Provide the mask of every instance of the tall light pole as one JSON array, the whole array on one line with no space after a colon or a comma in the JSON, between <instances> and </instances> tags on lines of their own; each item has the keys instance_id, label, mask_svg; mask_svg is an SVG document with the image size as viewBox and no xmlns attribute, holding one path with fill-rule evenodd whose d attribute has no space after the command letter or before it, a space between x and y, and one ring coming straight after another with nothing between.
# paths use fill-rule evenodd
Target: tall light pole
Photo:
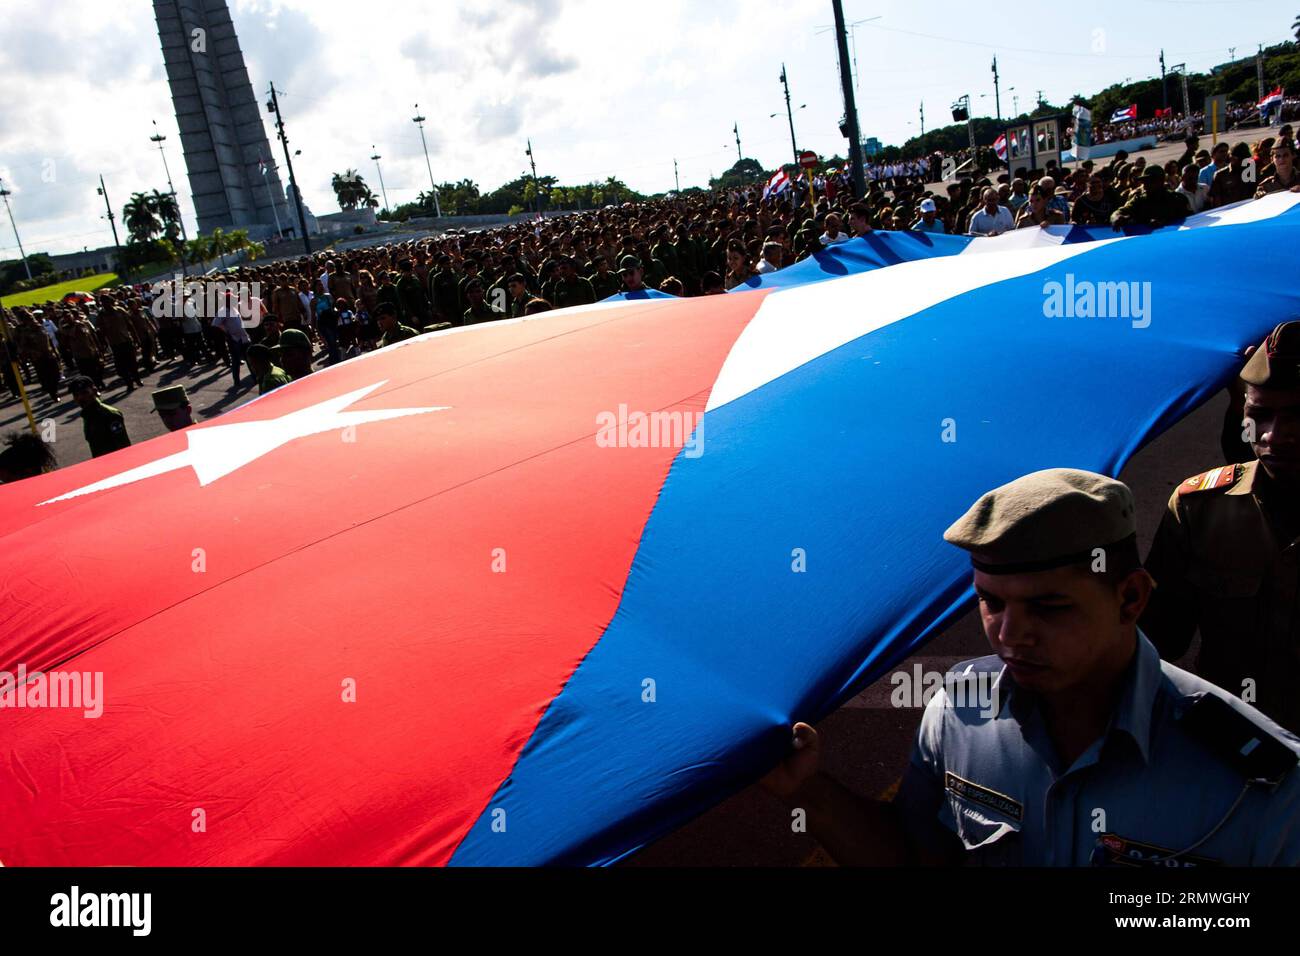
<instances>
[{"instance_id":1,"label":"tall light pole","mask_svg":"<svg viewBox=\"0 0 1300 956\"><path fill-rule=\"evenodd\" d=\"M797 167L799 163L799 154L793 121L793 113L791 96L786 68L784 64L782 66L780 80L784 88L784 93L787 109L794 161Z\"/></svg>"},{"instance_id":2,"label":"tall light pole","mask_svg":"<svg viewBox=\"0 0 1300 956\"><path fill-rule=\"evenodd\" d=\"M920 109L920 121L921 137L923 138L925 134L925 123L924 102L921 100Z\"/></svg>"},{"instance_id":3,"label":"tall light pole","mask_svg":"<svg viewBox=\"0 0 1300 956\"><path fill-rule=\"evenodd\" d=\"M532 175L534 190L534 214L540 215L541 192L537 177L535 158L531 144L530 137L527 141L526 155L529 159Z\"/></svg>"},{"instance_id":4,"label":"tall light pole","mask_svg":"<svg viewBox=\"0 0 1300 956\"><path fill-rule=\"evenodd\" d=\"M391 208L387 199L384 183L382 176L382 172L379 165L379 160L383 157L376 153L370 157L375 163L378 176L381 187L381 193L384 199L385 210L391 212ZM374 143L371 149L375 149Z\"/></svg>"},{"instance_id":5,"label":"tall light pole","mask_svg":"<svg viewBox=\"0 0 1300 956\"><path fill-rule=\"evenodd\" d=\"M414 105L418 114L412 119L419 129L432 191L435 205L435 216L440 219L442 216L438 191L432 173L423 126L426 118L418 113L418 103Z\"/></svg>"},{"instance_id":6,"label":"tall light pole","mask_svg":"<svg viewBox=\"0 0 1300 956\"><path fill-rule=\"evenodd\" d=\"M1168 108L1167 86L1166 79L1166 63L1163 48L1160 52L1159 60L1161 72L1162 96L1162 111Z\"/></svg>"},{"instance_id":7,"label":"tall light pole","mask_svg":"<svg viewBox=\"0 0 1300 956\"><path fill-rule=\"evenodd\" d=\"M115 223L115 217L107 193L102 174L101 173L98 192L105 200L107 216L112 231L117 258L117 268L124 277L126 271Z\"/></svg>"},{"instance_id":8,"label":"tall light pole","mask_svg":"<svg viewBox=\"0 0 1300 956\"><path fill-rule=\"evenodd\" d=\"M676 159L674 159L674 174L676 187L676 191L679 195L681 191L680 187L680 183L678 163Z\"/></svg>"},{"instance_id":9,"label":"tall light pole","mask_svg":"<svg viewBox=\"0 0 1300 956\"><path fill-rule=\"evenodd\" d=\"M156 133L150 137L151 142L157 143L162 159L169 189L169 193L175 206L182 237L182 246L180 255L183 275L186 265L185 246L188 242L187 235L183 219L183 213L171 179L165 153L164 143L166 139L157 129L157 124L155 119L152 123Z\"/></svg>"},{"instance_id":10,"label":"tall light pole","mask_svg":"<svg viewBox=\"0 0 1300 956\"><path fill-rule=\"evenodd\" d=\"M26 272L29 281L33 278L25 253L23 249L12 211L8 201L8 197L12 193L4 187L2 182L0 182L0 198L3 198L5 206L9 216L11 224L20 253Z\"/></svg>"},{"instance_id":11,"label":"tall light pole","mask_svg":"<svg viewBox=\"0 0 1300 956\"><path fill-rule=\"evenodd\" d=\"M268 110L275 114L277 132L282 144L290 183L290 190L293 196L305 251L309 257L312 253L311 246L303 208L300 189L297 184L288 147L287 133L281 112L278 105L278 96L272 81L269 92Z\"/></svg>"},{"instance_id":12,"label":"tall light pole","mask_svg":"<svg viewBox=\"0 0 1300 956\"><path fill-rule=\"evenodd\" d=\"M851 169L854 192L856 196L862 197L866 194L861 147L861 137L856 108L853 85L853 81L842 0L832 0L835 19L835 25L849 147L848 152Z\"/></svg>"},{"instance_id":13,"label":"tall light pole","mask_svg":"<svg viewBox=\"0 0 1300 956\"><path fill-rule=\"evenodd\" d=\"M995 88L995 105L998 122L1002 120L1000 109L1000 99L999 76L996 56L994 56L992 63L992 70Z\"/></svg>"},{"instance_id":14,"label":"tall light pole","mask_svg":"<svg viewBox=\"0 0 1300 956\"><path fill-rule=\"evenodd\" d=\"M743 159L743 155L740 136L738 130L738 122L734 126L733 131L735 136L735 140L738 153L738 162Z\"/></svg>"}]
</instances>

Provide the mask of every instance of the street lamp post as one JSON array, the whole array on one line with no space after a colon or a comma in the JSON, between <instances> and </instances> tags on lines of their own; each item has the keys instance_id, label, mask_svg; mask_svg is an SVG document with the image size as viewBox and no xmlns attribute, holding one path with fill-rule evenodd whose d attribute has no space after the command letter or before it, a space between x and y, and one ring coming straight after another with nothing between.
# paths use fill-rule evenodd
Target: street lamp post
<instances>
[{"instance_id":1,"label":"street lamp post","mask_svg":"<svg viewBox=\"0 0 1300 956\"><path fill-rule=\"evenodd\" d=\"M156 133L150 137L151 141L157 144L162 158L170 195L175 206L182 237L182 247L180 253L182 272L183 276L186 266L186 257L185 250L188 240L183 218L183 214L174 187L170 174L163 144L167 138L157 131L157 124L155 119L152 123Z\"/></svg>"},{"instance_id":2,"label":"street lamp post","mask_svg":"<svg viewBox=\"0 0 1300 956\"><path fill-rule=\"evenodd\" d=\"M0 198L3 198L5 206L9 216L11 224L22 260L25 268L28 280L33 278L27 258L23 249L12 211L8 201L8 197L12 192L4 188L2 182L0 182Z\"/></svg>"},{"instance_id":3,"label":"street lamp post","mask_svg":"<svg viewBox=\"0 0 1300 956\"><path fill-rule=\"evenodd\" d=\"M419 129L432 191L435 205L435 216L440 219L442 216L438 191L432 173L423 126L426 118L418 113L418 103L414 105L418 114L412 119Z\"/></svg>"},{"instance_id":4,"label":"street lamp post","mask_svg":"<svg viewBox=\"0 0 1300 956\"><path fill-rule=\"evenodd\" d=\"M387 199L384 183L382 176L382 172L379 165L379 160L383 157L376 153L370 157L375 163L379 181L381 186L381 193L384 199L385 210L391 212L391 208ZM376 148L372 143L372 149Z\"/></svg>"},{"instance_id":5,"label":"street lamp post","mask_svg":"<svg viewBox=\"0 0 1300 956\"><path fill-rule=\"evenodd\" d=\"M105 200L107 216L112 231L117 259L117 267L120 273L125 277L126 270L115 224L115 217L107 193L105 184L101 173L98 192Z\"/></svg>"},{"instance_id":6,"label":"street lamp post","mask_svg":"<svg viewBox=\"0 0 1300 956\"><path fill-rule=\"evenodd\" d=\"M780 80L784 88L784 94L787 107L787 112L791 137L794 160L795 165L798 166L799 162L799 154L793 121L793 112L791 96L785 64L782 65Z\"/></svg>"},{"instance_id":7,"label":"street lamp post","mask_svg":"<svg viewBox=\"0 0 1300 956\"><path fill-rule=\"evenodd\" d=\"M833 0L833 7L847 130L849 140L848 157L850 162L854 194L859 197L865 196L865 179L861 143L861 137L857 114L842 0Z\"/></svg>"},{"instance_id":8,"label":"street lamp post","mask_svg":"<svg viewBox=\"0 0 1300 956\"><path fill-rule=\"evenodd\" d=\"M289 188L293 195L306 256L310 256L312 252L302 201L301 192L297 184L288 147L287 131L278 104L278 95L272 81L269 90L268 110L275 114L277 131L284 152L289 180Z\"/></svg>"}]
</instances>

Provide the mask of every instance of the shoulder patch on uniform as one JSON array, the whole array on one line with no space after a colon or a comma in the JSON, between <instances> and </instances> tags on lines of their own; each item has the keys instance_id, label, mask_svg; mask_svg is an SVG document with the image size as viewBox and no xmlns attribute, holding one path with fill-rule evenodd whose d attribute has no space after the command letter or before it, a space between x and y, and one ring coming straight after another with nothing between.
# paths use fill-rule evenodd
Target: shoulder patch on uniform
<instances>
[{"instance_id":1,"label":"shoulder patch on uniform","mask_svg":"<svg viewBox=\"0 0 1300 956\"><path fill-rule=\"evenodd\" d=\"M1222 466L1188 479L1179 485L1178 492L1179 497L1206 491L1231 487L1239 480L1243 472L1243 466L1236 464Z\"/></svg>"}]
</instances>

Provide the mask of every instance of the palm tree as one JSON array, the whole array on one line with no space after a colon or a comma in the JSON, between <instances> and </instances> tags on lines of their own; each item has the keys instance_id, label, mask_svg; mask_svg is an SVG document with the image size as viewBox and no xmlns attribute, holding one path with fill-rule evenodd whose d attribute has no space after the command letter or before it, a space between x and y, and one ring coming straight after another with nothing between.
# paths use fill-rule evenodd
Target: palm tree
<instances>
[{"instance_id":1,"label":"palm tree","mask_svg":"<svg viewBox=\"0 0 1300 956\"><path fill-rule=\"evenodd\" d=\"M346 210L355 210L358 206L370 204L369 200L373 199L373 195L358 172L354 169L349 168L342 174L334 174L331 181L331 185L336 194L340 208Z\"/></svg>"},{"instance_id":2,"label":"palm tree","mask_svg":"<svg viewBox=\"0 0 1300 956\"><path fill-rule=\"evenodd\" d=\"M1298 15L1295 21L1292 26L1296 36L1298 42L1300 39L1300 15Z\"/></svg>"},{"instance_id":3,"label":"palm tree","mask_svg":"<svg viewBox=\"0 0 1300 956\"><path fill-rule=\"evenodd\" d=\"M137 242L148 242L161 231L161 225L155 213L149 196L140 192L133 194L123 209L123 220L132 239Z\"/></svg>"},{"instance_id":4,"label":"palm tree","mask_svg":"<svg viewBox=\"0 0 1300 956\"><path fill-rule=\"evenodd\" d=\"M147 197L154 212L162 222L163 226L162 230L165 237L174 242L180 236L180 210L174 194L164 194L157 190L153 190Z\"/></svg>"}]
</instances>

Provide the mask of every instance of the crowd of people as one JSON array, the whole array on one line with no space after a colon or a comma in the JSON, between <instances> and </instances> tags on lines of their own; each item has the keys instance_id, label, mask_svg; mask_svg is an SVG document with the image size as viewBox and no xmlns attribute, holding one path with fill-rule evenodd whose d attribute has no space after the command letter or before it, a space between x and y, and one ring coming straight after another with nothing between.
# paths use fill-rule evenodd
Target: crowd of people
<instances>
[{"instance_id":1,"label":"crowd of people","mask_svg":"<svg viewBox=\"0 0 1300 956\"><path fill-rule=\"evenodd\" d=\"M1206 131L1206 115L1202 109L1185 114L1171 110L1167 115L1112 123L1097 124L1092 127L1092 144L1099 145L1154 135L1161 140L1175 140L1190 134L1204 135ZM1259 106L1251 104L1238 104L1229 106L1221 121L1221 129L1231 129L1239 125L1252 123L1260 117ZM1280 123L1300 115L1300 97L1285 97L1278 109L1276 121Z\"/></svg>"},{"instance_id":2,"label":"crowd of people","mask_svg":"<svg viewBox=\"0 0 1300 956\"><path fill-rule=\"evenodd\" d=\"M717 295L875 229L992 236L1014 229L1058 224L1160 226L1196 212L1285 189L1300 190L1291 127L1282 127L1277 136L1204 150L1191 135L1180 158L1158 165L1122 152L1104 166L1087 161L1067 172L1050 162L1045 169L980 178L965 176L932 189L933 164L924 160L878 167L859 198L845 170L816 177L816 202L798 185L765 199L761 187L683 196L506 225L471 234L451 234L239 267L224 273L143 287L102 289L92 301L76 299L0 313L8 333L4 348L51 405L72 394L91 418L120 414L99 400L111 373L125 391L143 386L143 375L166 363L182 376L225 367L234 391L255 386L262 391L374 349L426 332L596 302L617 294ZM91 444L96 455L120 446L128 431L109 428ZM19 386L6 354L2 363L5 386L16 395ZM51 461L32 452L30 468L48 468ZM177 410L157 407L165 421Z\"/></svg>"}]
</instances>

